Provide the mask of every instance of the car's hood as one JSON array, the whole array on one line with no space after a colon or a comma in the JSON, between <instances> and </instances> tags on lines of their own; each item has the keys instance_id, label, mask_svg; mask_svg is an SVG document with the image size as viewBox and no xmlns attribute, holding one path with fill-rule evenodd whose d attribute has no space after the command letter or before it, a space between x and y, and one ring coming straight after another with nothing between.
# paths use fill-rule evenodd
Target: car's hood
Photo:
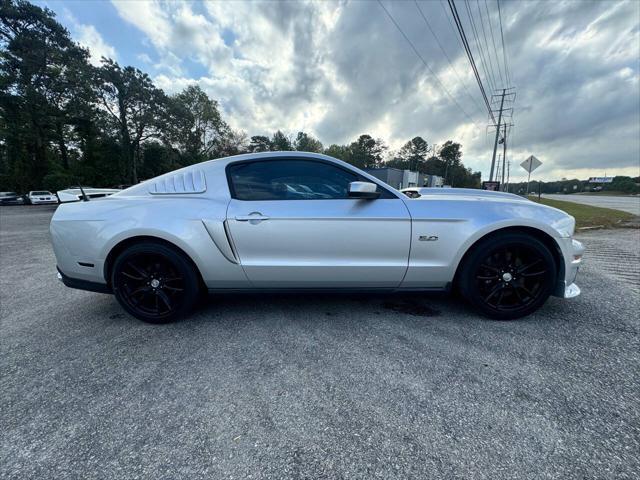
<instances>
[{"instance_id":1,"label":"car's hood","mask_svg":"<svg viewBox=\"0 0 640 480\"><path fill-rule=\"evenodd\" d=\"M420 188L421 197L414 199L410 198L405 199L405 203L409 209L412 217L417 220L440 221L472 221L489 218L491 222L512 226L522 225L543 228L548 226L555 230L557 236L568 237L572 235L575 227L575 219L564 211L531 201L523 197L503 192L498 192L470 189L462 189Z\"/></svg>"},{"instance_id":2,"label":"car's hood","mask_svg":"<svg viewBox=\"0 0 640 480\"><path fill-rule=\"evenodd\" d=\"M439 197L446 196L485 198L497 199L498 198L518 200L526 200L525 198L511 193L465 188L437 188L420 188L419 191L421 196L417 199L422 199L437 196Z\"/></svg>"}]
</instances>

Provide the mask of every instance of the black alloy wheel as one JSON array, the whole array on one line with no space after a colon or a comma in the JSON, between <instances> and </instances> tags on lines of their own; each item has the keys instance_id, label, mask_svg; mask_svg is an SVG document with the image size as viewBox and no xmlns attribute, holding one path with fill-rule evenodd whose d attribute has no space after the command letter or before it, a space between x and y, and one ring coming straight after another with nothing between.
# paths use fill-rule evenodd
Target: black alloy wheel
<instances>
[{"instance_id":1,"label":"black alloy wheel","mask_svg":"<svg viewBox=\"0 0 640 480\"><path fill-rule=\"evenodd\" d=\"M557 269L552 255L547 247L536 238L523 234L509 233L504 235L491 237L479 244L465 262L461 275L461 290L466 299L484 314L492 318L505 320L519 318L527 315L538 309L547 299L552 292L556 279Z\"/></svg>"},{"instance_id":2,"label":"black alloy wheel","mask_svg":"<svg viewBox=\"0 0 640 480\"><path fill-rule=\"evenodd\" d=\"M182 317L189 313L195 304L199 293L199 284L198 277L192 264L181 252L162 244L153 242L133 245L119 255L113 266L111 283L117 299L124 309L137 318L150 323L167 323Z\"/></svg>"}]
</instances>

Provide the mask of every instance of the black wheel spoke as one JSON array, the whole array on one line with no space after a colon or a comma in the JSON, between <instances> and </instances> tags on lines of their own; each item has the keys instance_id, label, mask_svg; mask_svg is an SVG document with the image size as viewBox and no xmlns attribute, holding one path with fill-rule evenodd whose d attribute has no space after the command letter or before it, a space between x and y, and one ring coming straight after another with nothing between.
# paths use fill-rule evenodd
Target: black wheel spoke
<instances>
[{"instance_id":1,"label":"black wheel spoke","mask_svg":"<svg viewBox=\"0 0 640 480\"><path fill-rule=\"evenodd\" d=\"M139 275L143 279L149 278L148 277L148 273L143 269L139 267L132 262L128 262L127 265L129 267Z\"/></svg>"},{"instance_id":2,"label":"black wheel spoke","mask_svg":"<svg viewBox=\"0 0 640 480\"><path fill-rule=\"evenodd\" d=\"M143 295L151 290L148 286L144 285L146 286L140 287L131 292L130 296L132 297L136 296Z\"/></svg>"},{"instance_id":3,"label":"black wheel spoke","mask_svg":"<svg viewBox=\"0 0 640 480\"><path fill-rule=\"evenodd\" d=\"M505 291L504 287L503 289L500 290L500 293L497 300L496 305L500 306L504 297Z\"/></svg>"},{"instance_id":4,"label":"black wheel spoke","mask_svg":"<svg viewBox=\"0 0 640 480\"><path fill-rule=\"evenodd\" d=\"M157 290L156 293L156 299L160 298L170 312L172 309L171 301L167 295L161 290Z\"/></svg>"},{"instance_id":5,"label":"black wheel spoke","mask_svg":"<svg viewBox=\"0 0 640 480\"><path fill-rule=\"evenodd\" d=\"M526 293L529 297L533 298L534 296L532 292L523 285L517 285L516 289L517 288L520 289Z\"/></svg>"},{"instance_id":6,"label":"black wheel spoke","mask_svg":"<svg viewBox=\"0 0 640 480\"><path fill-rule=\"evenodd\" d=\"M544 275L547 273L547 270L542 270L537 272L531 273L521 273L520 276L523 277L532 277Z\"/></svg>"},{"instance_id":7,"label":"black wheel spoke","mask_svg":"<svg viewBox=\"0 0 640 480\"><path fill-rule=\"evenodd\" d=\"M499 278L497 275L488 276L480 275L479 275L475 277L479 280L495 280Z\"/></svg>"},{"instance_id":8,"label":"black wheel spoke","mask_svg":"<svg viewBox=\"0 0 640 480\"><path fill-rule=\"evenodd\" d=\"M183 280L182 277L168 277L163 279L165 284L170 282L177 281L181 281Z\"/></svg>"},{"instance_id":9,"label":"black wheel spoke","mask_svg":"<svg viewBox=\"0 0 640 480\"><path fill-rule=\"evenodd\" d=\"M513 285L512 284L511 288L513 292L514 292L520 303L523 303L524 301L524 300L517 287Z\"/></svg>"},{"instance_id":10,"label":"black wheel spoke","mask_svg":"<svg viewBox=\"0 0 640 480\"><path fill-rule=\"evenodd\" d=\"M137 281L141 281L145 279L145 277L140 276L136 276L124 271L122 271L122 275L123 275L129 278Z\"/></svg>"},{"instance_id":11,"label":"black wheel spoke","mask_svg":"<svg viewBox=\"0 0 640 480\"><path fill-rule=\"evenodd\" d=\"M544 261L541 259L536 259L536 260L529 264L521 267L517 271L521 274L534 266Z\"/></svg>"},{"instance_id":12,"label":"black wheel spoke","mask_svg":"<svg viewBox=\"0 0 640 480\"><path fill-rule=\"evenodd\" d=\"M483 268L493 271L497 273L501 272L499 271L501 270L497 267L492 266L485 264L481 264L480 267Z\"/></svg>"},{"instance_id":13,"label":"black wheel spoke","mask_svg":"<svg viewBox=\"0 0 640 480\"><path fill-rule=\"evenodd\" d=\"M498 284L490 291L489 295L484 298L484 301L488 303L489 300L499 292L503 288L502 284Z\"/></svg>"},{"instance_id":14,"label":"black wheel spoke","mask_svg":"<svg viewBox=\"0 0 640 480\"><path fill-rule=\"evenodd\" d=\"M178 292L181 292L185 290L182 288L173 287L166 285L164 285L163 289L166 290Z\"/></svg>"}]
</instances>

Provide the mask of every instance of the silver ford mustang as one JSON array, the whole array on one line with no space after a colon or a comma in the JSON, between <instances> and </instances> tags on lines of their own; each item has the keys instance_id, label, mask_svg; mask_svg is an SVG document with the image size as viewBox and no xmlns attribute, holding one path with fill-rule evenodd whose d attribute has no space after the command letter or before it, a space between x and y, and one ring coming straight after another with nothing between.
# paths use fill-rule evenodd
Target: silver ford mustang
<instances>
[{"instance_id":1,"label":"silver ford mustang","mask_svg":"<svg viewBox=\"0 0 640 480\"><path fill-rule=\"evenodd\" d=\"M135 317L153 323L169 322L188 314L202 291L225 292L241 290L296 289L435 291L455 289L482 314L497 319L514 319L534 312L552 295L570 299L581 292L574 284L584 247L573 238L575 219L563 212L511 194L463 189L416 189L409 197L345 162L320 154L297 152L266 152L212 160L168 173L102 199L60 205L51 221L51 235L60 279L69 287L114 294L124 309Z\"/></svg>"}]
</instances>

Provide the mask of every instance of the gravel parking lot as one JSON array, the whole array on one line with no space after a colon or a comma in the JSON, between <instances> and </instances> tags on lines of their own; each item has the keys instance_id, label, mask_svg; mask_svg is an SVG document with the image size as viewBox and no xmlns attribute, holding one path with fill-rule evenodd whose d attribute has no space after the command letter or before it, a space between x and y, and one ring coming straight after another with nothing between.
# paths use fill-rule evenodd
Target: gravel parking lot
<instances>
[{"instance_id":1,"label":"gravel parking lot","mask_svg":"<svg viewBox=\"0 0 640 480\"><path fill-rule=\"evenodd\" d=\"M538 313L518 322L496 322L477 317L456 300L445 296L405 295L238 295L212 298L191 318L174 325L151 326L126 316L111 296L70 290L55 280L55 260L49 242L48 226L54 207L3 207L0 211L1 364L0 407L0 477L20 479L237 478L638 478L640 467L640 319L639 230L621 230L580 234L589 255L578 279L584 294L568 302L553 297Z\"/></svg>"}]
</instances>

